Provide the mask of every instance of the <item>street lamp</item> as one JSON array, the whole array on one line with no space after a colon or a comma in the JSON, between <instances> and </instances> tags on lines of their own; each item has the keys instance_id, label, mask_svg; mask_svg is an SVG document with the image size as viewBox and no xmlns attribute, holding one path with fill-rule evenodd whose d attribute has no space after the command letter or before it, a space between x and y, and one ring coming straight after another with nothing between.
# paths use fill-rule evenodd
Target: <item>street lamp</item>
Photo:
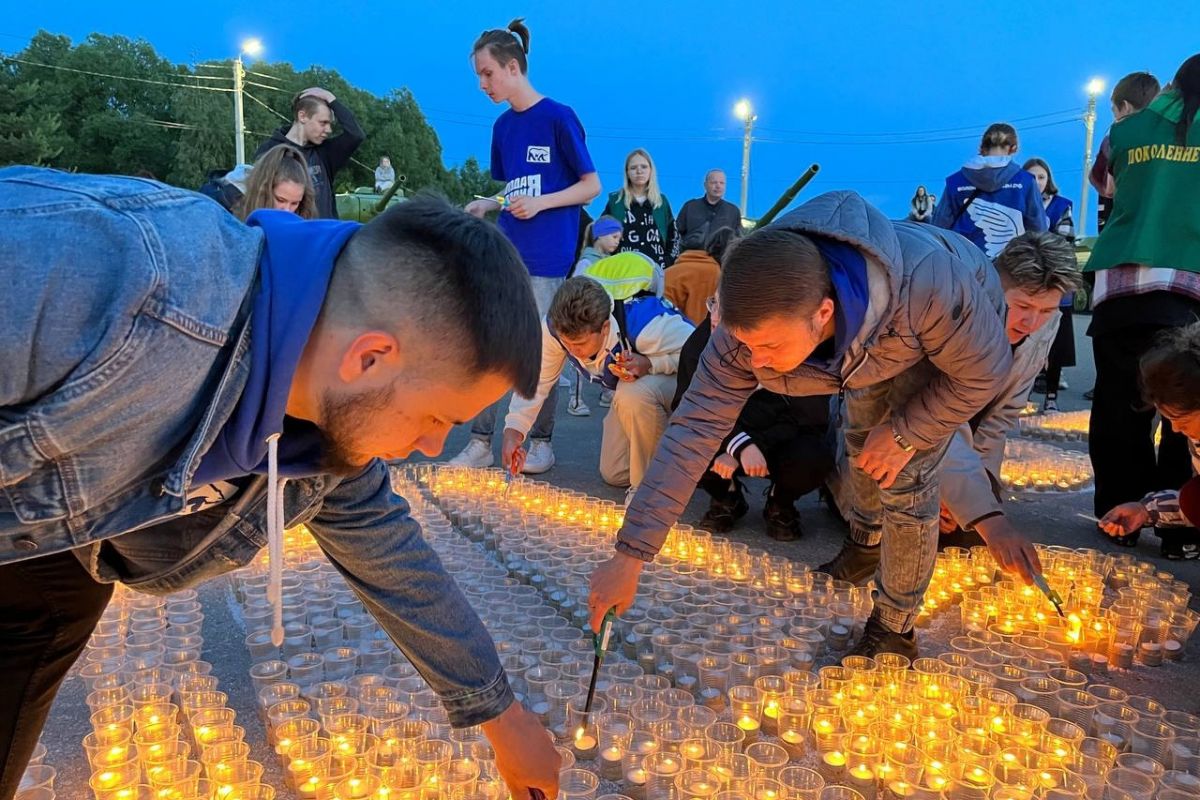
<instances>
[{"instance_id":1,"label":"street lamp","mask_svg":"<svg viewBox=\"0 0 1200 800\"><path fill-rule=\"evenodd\" d=\"M1105 90L1105 83L1103 79L1096 77L1091 79L1085 87L1088 97L1088 103L1083 119L1085 126L1085 148L1083 166L1082 188L1078 216L1078 238L1084 238L1087 222L1087 202L1089 190L1089 174L1091 165L1097 98Z\"/></svg>"},{"instance_id":2,"label":"street lamp","mask_svg":"<svg viewBox=\"0 0 1200 800\"><path fill-rule=\"evenodd\" d=\"M741 214L744 219L747 215L749 170L753 123L758 119L749 100L743 98L736 103L733 109L734 115L744 122L745 127L744 134L741 179Z\"/></svg>"},{"instance_id":3,"label":"street lamp","mask_svg":"<svg viewBox=\"0 0 1200 800\"><path fill-rule=\"evenodd\" d=\"M245 73L242 56L245 55L253 59L259 57L263 51L263 42L256 37L246 38L242 43L238 54L234 60L233 67L234 98L235 104L235 166L245 163L245 144L244 101L243 97Z\"/></svg>"}]
</instances>

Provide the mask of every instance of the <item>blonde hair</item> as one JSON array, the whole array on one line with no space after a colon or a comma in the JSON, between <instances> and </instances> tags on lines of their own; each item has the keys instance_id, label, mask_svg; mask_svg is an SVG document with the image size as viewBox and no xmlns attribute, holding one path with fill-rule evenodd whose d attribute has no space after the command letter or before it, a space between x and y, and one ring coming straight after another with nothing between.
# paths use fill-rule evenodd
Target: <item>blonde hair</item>
<instances>
[{"instance_id":1,"label":"blonde hair","mask_svg":"<svg viewBox=\"0 0 1200 800\"><path fill-rule=\"evenodd\" d=\"M630 161L636 156L644 157L649 164L650 175L646 190L646 196L653 208L659 208L663 202L663 197L658 183L656 166L650 154L644 148L636 148L629 153L624 161L623 186L618 195L618 200L628 208L633 202L635 195L629 178L628 169Z\"/></svg>"}]
</instances>

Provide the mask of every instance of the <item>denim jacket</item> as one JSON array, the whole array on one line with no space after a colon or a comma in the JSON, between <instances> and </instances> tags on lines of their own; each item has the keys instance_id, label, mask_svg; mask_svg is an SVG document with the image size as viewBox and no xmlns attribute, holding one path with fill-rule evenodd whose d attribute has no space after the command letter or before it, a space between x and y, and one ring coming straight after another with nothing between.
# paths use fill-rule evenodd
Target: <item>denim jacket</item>
<instances>
[{"instance_id":1,"label":"denim jacket","mask_svg":"<svg viewBox=\"0 0 1200 800\"><path fill-rule=\"evenodd\" d=\"M249 373L250 311L262 234L243 225L206 197L146 180L69 174L27 167L0 169L0 564L72 550L95 578L154 594L172 592L248 564L266 543L266 479L255 475L230 502L186 513L192 473L236 405ZM454 726L476 725L500 714L514 699L488 633L413 521L406 501L392 492L385 464L377 459L355 477L320 476L287 482L284 500L287 525L306 523L330 560L439 695Z\"/></svg>"}]
</instances>

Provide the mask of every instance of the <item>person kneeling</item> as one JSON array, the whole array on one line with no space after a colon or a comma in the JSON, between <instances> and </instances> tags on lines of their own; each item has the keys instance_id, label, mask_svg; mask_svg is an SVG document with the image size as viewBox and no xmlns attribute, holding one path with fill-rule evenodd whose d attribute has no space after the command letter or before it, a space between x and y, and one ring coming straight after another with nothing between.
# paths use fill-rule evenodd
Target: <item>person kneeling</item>
<instances>
[{"instance_id":1,"label":"person kneeling","mask_svg":"<svg viewBox=\"0 0 1200 800\"><path fill-rule=\"evenodd\" d=\"M1157 343L1140 358L1139 367L1142 396L1172 429L1186 437L1194 476L1200 472L1200 322L1164 332ZM1179 490L1166 488L1149 492L1140 500L1116 505L1100 520L1099 527L1111 537L1136 537L1144 527L1155 527L1162 541L1160 554L1170 560L1195 559L1200 552L1196 527L1200 529L1200 478L1193 477Z\"/></svg>"},{"instance_id":2,"label":"person kneeling","mask_svg":"<svg viewBox=\"0 0 1200 800\"><path fill-rule=\"evenodd\" d=\"M711 498L710 506L699 526L714 533L726 533L749 510L739 477L765 477L771 480L763 513L769 538L779 541L795 541L803 535L799 515L794 504L801 497L822 486L835 465L828 433L829 417L829 395L789 398L765 389L758 389L747 401L734 427L698 484ZM710 297L710 316L704 318L684 345L680 358L677 389L671 410L677 408L691 382L702 353L710 338L713 324L719 324L719 307Z\"/></svg>"},{"instance_id":3,"label":"person kneeling","mask_svg":"<svg viewBox=\"0 0 1200 800\"><path fill-rule=\"evenodd\" d=\"M694 328L675 308L654 295L643 295L616 303L599 282L587 276L574 276L559 287L542 322L542 361L538 391L529 401L514 395L506 418L502 449L503 464L515 474L519 473L525 457L521 444L568 360L589 380L615 392L610 410L604 419L600 461L600 474L608 484L628 487L627 501L634 495L667 423L675 387L680 350Z\"/></svg>"}]
</instances>

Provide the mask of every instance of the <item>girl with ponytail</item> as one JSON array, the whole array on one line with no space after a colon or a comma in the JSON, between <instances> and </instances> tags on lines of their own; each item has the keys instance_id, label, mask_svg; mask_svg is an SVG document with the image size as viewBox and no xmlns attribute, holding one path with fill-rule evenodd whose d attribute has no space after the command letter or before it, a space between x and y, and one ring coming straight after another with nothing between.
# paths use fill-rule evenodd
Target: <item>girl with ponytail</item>
<instances>
[{"instance_id":1,"label":"girl with ponytail","mask_svg":"<svg viewBox=\"0 0 1200 800\"><path fill-rule=\"evenodd\" d=\"M498 225L519 252L529 272L539 313L545 314L556 291L575 262L581 208L600 194L600 181L587 148L584 129L572 108L540 94L529 81L530 31L522 19L514 19L506 28L485 31L475 40L470 54L479 87L491 100L508 106L493 125L490 167L492 177L505 185L499 200L484 197L469 204L465 210L478 217L499 210ZM556 461L550 441L553 432L557 385L549 396L529 434L531 446L522 471L537 475L551 469ZM450 463L479 468L494 464L492 445L498 406L492 405L473 420L471 441Z\"/></svg>"}]
</instances>

